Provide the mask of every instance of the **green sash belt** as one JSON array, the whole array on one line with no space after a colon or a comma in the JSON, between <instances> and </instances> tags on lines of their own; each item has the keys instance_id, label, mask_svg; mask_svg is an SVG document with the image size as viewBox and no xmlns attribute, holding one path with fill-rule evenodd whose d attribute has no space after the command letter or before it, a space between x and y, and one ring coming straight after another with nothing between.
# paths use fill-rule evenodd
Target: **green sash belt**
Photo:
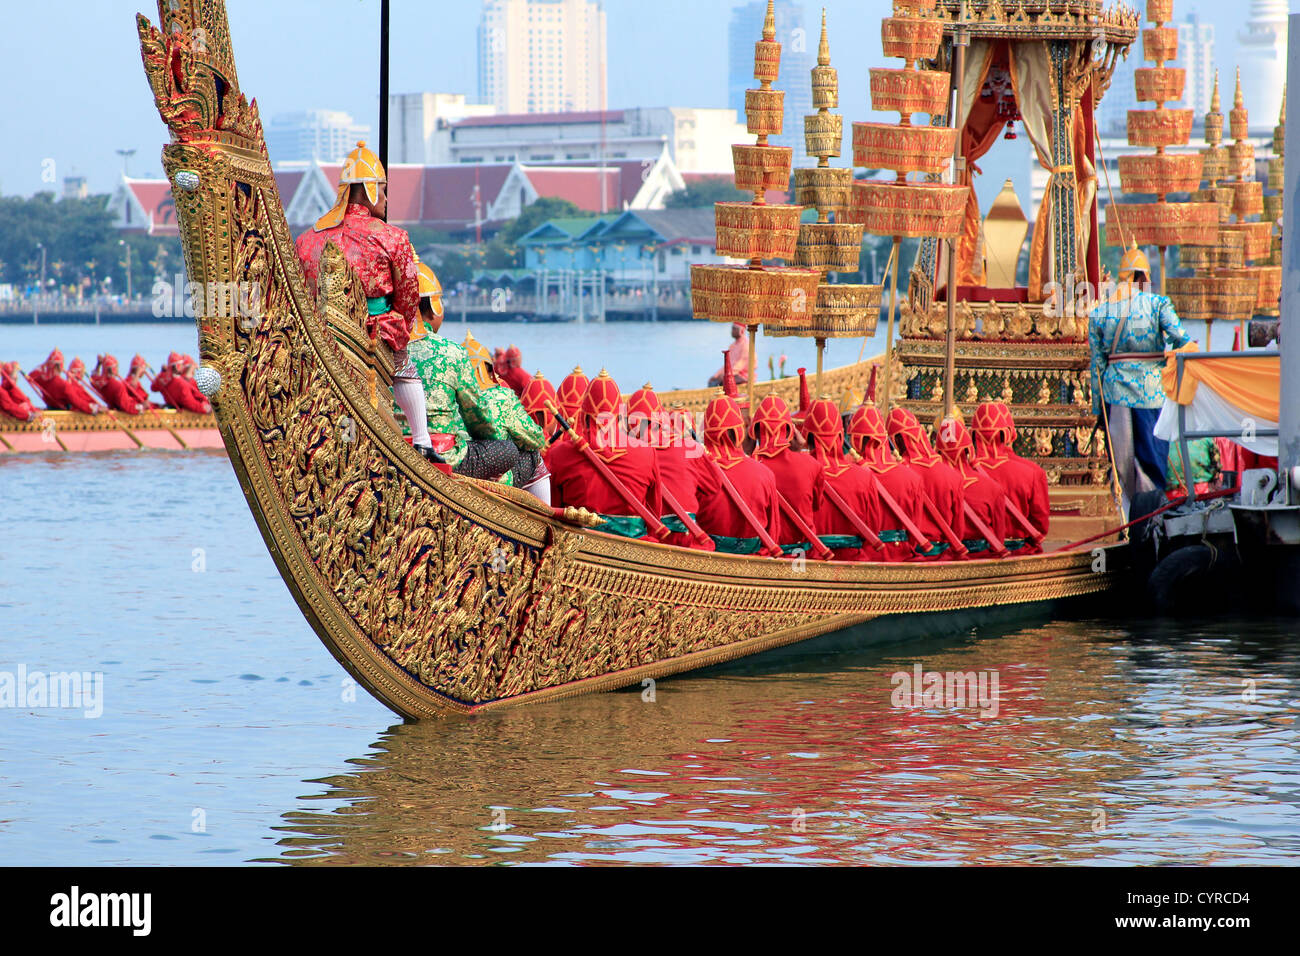
<instances>
[{"instance_id":1,"label":"green sash belt","mask_svg":"<svg viewBox=\"0 0 1300 956\"><path fill-rule=\"evenodd\" d=\"M648 532L647 526L644 520L637 516L613 515L607 515L601 514L602 524L595 526L595 530L630 538L639 538L647 536Z\"/></svg>"},{"instance_id":2,"label":"green sash belt","mask_svg":"<svg viewBox=\"0 0 1300 956\"><path fill-rule=\"evenodd\" d=\"M733 554L755 554L759 552L762 546L759 537L747 538L739 538L716 535L710 535L715 544L716 551Z\"/></svg>"},{"instance_id":3,"label":"green sash belt","mask_svg":"<svg viewBox=\"0 0 1300 956\"><path fill-rule=\"evenodd\" d=\"M674 514L671 514L662 516L661 521L671 532L681 534L689 533L689 530L685 522ZM688 512L688 517L693 521L697 521L697 514Z\"/></svg>"},{"instance_id":4,"label":"green sash belt","mask_svg":"<svg viewBox=\"0 0 1300 956\"><path fill-rule=\"evenodd\" d=\"M392 310L392 295L368 298L367 303L368 314L371 316L378 316L386 313Z\"/></svg>"},{"instance_id":5,"label":"green sash belt","mask_svg":"<svg viewBox=\"0 0 1300 956\"><path fill-rule=\"evenodd\" d=\"M963 543L969 552L974 553L978 553L986 551L990 549L989 543L983 539L963 539Z\"/></svg>"},{"instance_id":6,"label":"green sash belt","mask_svg":"<svg viewBox=\"0 0 1300 956\"><path fill-rule=\"evenodd\" d=\"M908 538L907 534L904 530L896 529L883 529L878 534L879 539L884 543L906 543Z\"/></svg>"},{"instance_id":7,"label":"green sash belt","mask_svg":"<svg viewBox=\"0 0 1300 956\"><path fill-rule=\"evenodd\" d=\"M785 544L780 546L783 554L787 556L793 555L797 551L802 552L803 555L807 555L811 549L809 542L794 542L796 543Z\"/></svg>"},{"instance_id":8,"label":"green sash belt","mask_svg":"<svg viewBox=\"0 0 1300 956\"><path fill-rule=\"evenodd\" d=\"M1004 543L1009 552L1024 548L1028 543L1027 539L1019 538L1006 538Z\"/></svg>"},{"instance_id":9,"label":"green sash belt","mask_svg":"<svg viewBox=\"0 0 1300 956\"><path fill-rule=\"evenodd\" d=\"M928 550L921 550L919 547L914 549L916 555L923 557L933 557L943 554L949 547L948 542L932 543L932 547Z\"/></svg>"},{"instance_id":10,"label":"green sash belt","mask_svg":"<svg viewBox=\"0 0 1300 956\"><path fill-rule=\"evenodd\" d=\"M827 548L832 550L849 549L861 549L864 543L862 537L855 535L833 534L818 535Z\"/></svg>"}]
</instances>

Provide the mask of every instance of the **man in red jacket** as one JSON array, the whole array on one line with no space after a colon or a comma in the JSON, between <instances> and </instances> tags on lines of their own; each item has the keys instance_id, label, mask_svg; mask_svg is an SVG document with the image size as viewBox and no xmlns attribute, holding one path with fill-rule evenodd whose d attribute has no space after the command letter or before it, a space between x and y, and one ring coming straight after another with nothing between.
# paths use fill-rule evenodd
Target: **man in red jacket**
<instances>
[{"instance_id":1,"label":"man in red jacket","mask_svg":"<svg viewBox=\"0 0 1300 956\"><path fill-rule=\"evenodd\" d=\"M663 514L658 464L654 451L647 446L629 441L617 421L621 397L617 384L603 369L599 376L591 382L574 427L629 493L632 499L641 502L654 517ZM551 472L552 505L556 507L579 506L607 517L605 524L597 529L628 537L648 537L650 533L630 502L600 471L575 442L559 442L552 446L547 462Z\"/></svg>"},{"instance_id":2,"label":"man in red jacket","mask_svg":"<svg viewBox=\"0 0 1300 956\"><path fill-rule=\"evenodd\" d=\"M703 449L687 438L675 434L668 417L650 383L646 383L628 398L627 407L628 426L631 437L653 449L657 459L662 487L691 518L698 520L699 503L697 494L698 478L691 459L703 453ZM706 544L695 539L689 532L686 525L665 501L662 520L673 532L663 543L712 551L712 542Z\"/></svg>"},{"instance_id":3,"label":"man in red jacket","mask_svg":"<svg viewBox=\"0 0 1300 956\"><path fill-rule=\"evenodd\" d=\"M1038 464L1016 454L1011 448L1016 438L1015 425L1008 406L1000 402L985 402L976 408L972 421L975 446L975 461L999 483L1012 504L1016 506L1041 535L1046 536L1050 526L1050 500L1046 473ZM1014 536L1006 542L1008 549L1017 554L1034 554L1042 552L1019 523L1009 522L1008 533Z\"/></svg>"},{"instance_id":4,"label":"man in red jacket","mask_svg":"<svg viewBox=\"0 0 1300 956\"><path fill-rule=\"evenodd\" d=\"M532 377L521 366L522 357L520 349L512 344L505 351L503 355L502 368L499 372L501 379L521 397Z\"/></svg>"},{"instance_id":5,"label":"man in red jacket","mask_svg":"<svg viewBox=\"0 0 1300 956\"><path fill-rule=\"evenodd\" d=\"M168 360L151 385L152 390L160 392L169 405L174 409L208 415L212 410L211 405L198 389L194 381L185 374L192 364L192 360L185 356L172 352Z\"/></svg>"},{"instance_id":6,"label":"man in red jacket","mask_svg":"<svg viewBox=\"0 0 1300 956\"><path fill-rule=\"evenodd\" d=\"M110 354L98 355L97 364L89 379L96 390L104 399L110 409L132 415L138 414L148 409L147 402L142 405L127 389L123 380L119 377L117 360Z\"/></svg>"},{"instance_id":7,"label":"man in red jacket","mask_svg":"<svg viewBox=\"0 0 1300 956\"><path fill-rule=\"evenodd\" d=\"M571 424L578 414L587 391L591 382L580 367L576 365L572 372L562 380L557 392L558 404L562 412Z\"/></svg>"},{"instance_id":8,"label":"man in red jacket","mask_svg":"<svg viewBox=\"0 0 1300 956\"><path fill-rule=\"evenodd\" d=\"M943 459L961 475L963 484L963 530L959 531L971 558L989 558L991 544L965 511L968 507L1001 543L1006 537L1007 517L1001 486L975 463L973 442L963 423L955 418L946 418L939 422L936 431L936 445Z\"/></svg>"},{"instance_id":9,"label":"man in red jacket","mask_svg":"<svg viewBox=\"0 0 1300 956\"><path fill-rule=\"evenodd\" d=\"M18 385L18 362L11 361L0 365L0 413L24 422L34 421L40 417L40 412L32 403L26 394L22 392Z\"/></svg>"},{"instance_id":10,"label":"man in red jacket","mask_svg":"<svg viewBox=\"0 0 1300 956\"><path fill-rule=\"evenodd\" d=\"M757 531L733 500L722 479L724 473L738 495L765 530L778 527L779 513L776 498L776 482L770 470L744 454L742 449L745 431L743 418L735 401L720 391L706 408L704 424L706 456L694 458L699 501L699 525L712 537L719 553L756 554L763 549Z\"/></svg>"},{"instance_id":11,"label":"man in red jacket","mask_svg":"<svg viewBox=\"0 0 1300 956\"><path fill-rule=\"evenodd\" d=\"M843 421L835 404L826 398L811 402L804 419L804 430L824 470L826 490L816 516L816 530L838 560L883 560L884 556L860 537L855 523L835 499L836 497L875 534L884 525L875 478L869 469L859 468L843 454L844 435Z\"/></svg>"},{"instance_id":12,"label":"man in red jacket","mask_svg":"<svg viewBox=\"0 0 1300 956\"><path fill-rule=\"evenodd\" d=\"M84 362L78 357L74 357L73 361L69 364L66 377L66 398L70 409L85 414L98 414L105 410L105 406L93 398L86 387Z\"/></svg>"},{"instance_id":13,"label":"man in red jacket","mask_svg":"<svg viewBox=\"0 0 1300 956\"><path fill-rule=\"evenodd\" d=\"M965 524L963 512L963 483L961 475L935 453L925 432L913 413L901 407L894 407L889 413L886 422L887 432L909 468L922 480L923 501L928 501L956 535L960 535ZM918 521L919 528L932 542L931 552L917 555L917 560L952 560L949 547L937 523L923 505L922 512L925 521Z\"/></svg>"},{"instance_id":14,"label":"man in red jacket","mask_svg":"<svg viewBox=\"0 0 1300 956\"><path fill-rule=\"evenodd\" d=\"M815 456L793 450L791 445L794 434L793 418L787 403L777 395L769 394L760 401L750 423L750 435L756 442L753 457L772 472L778 492L803 520L807 526L815 529L815 517L823 506L824 470L822 463ZM774 539L786 550L796 546L808 551L807 537L783 511L777 502L781 521L771 529Z\"/></svg>"},{"instance_id":15,"label":"man in red jacket","mask_svg":"<svg viewBox=\"0 0 1300 956\"><path fill-rule=\"evenodd\" d=\"M64 358L60 350L56 348L49 355L45 361L33 369L28 376L29 381L38 392L47 409L54 411L72 410L67 381L63 376L64 366Z\"/></svg>"},{"instance_id":16,"label":"man in red jacket","mask_svg":"<svg viewBox=\"0 0 1300 956\"><path fill-rule=\"evenodd\" d=\"M147 363L141 355L137 354L132 358L127 377L122 380L126 392L140 405L146 409L159 407L150 401L149 395L142 381L147 369Z\"/></svg>"},{"instance_id":17,"label":"man in red jacket","mask_svg":"<svg viewBox=\"0 0 1300 956\"><path fill-rule=\"evenodd\" d=\"M890 449L884 419L874 404L863 404L854 411L849 424L849 437L854 448L861 457L860 466L869 469L879 483L909 519L919 526L925 523L922 504L923 486L921 478L896 457ZM914 556L913 545L901 523L882 503L882 529L878 534L885 545L885 560L896 562L911 560Z\"/></svg>"}]
</instances>

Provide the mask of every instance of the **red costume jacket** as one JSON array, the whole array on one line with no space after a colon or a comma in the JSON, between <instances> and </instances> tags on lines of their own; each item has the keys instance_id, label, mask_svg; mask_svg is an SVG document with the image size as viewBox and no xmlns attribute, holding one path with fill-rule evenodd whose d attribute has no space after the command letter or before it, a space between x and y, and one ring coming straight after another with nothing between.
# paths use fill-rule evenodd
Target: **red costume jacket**
<instances>
[{"instance_id":1,"label":"red costume jacket","mask_svg":"<svg viewBox=\"0 0 1300 956\"><path fill-rule=\"evenodd\" d=\"M123 380L115 376L107 375L91 375L91 382L111 409L132 415L139 414L142 410L140 401L130 391ZM147 400L145 405L147 409Z\"/></svg>"},{"instance_id":2,"label":"red costume jacket","mask_svg":"<svg viewBox=\"0 0 1300 956\"><path fill-rule=\"evenodd\" d=\"M148 393L138 379L129 377L122 380L124 388L129 396L138 403L142 404L148 407L153 405L149 397Z\"/></svg>"},{"instance_id":3,"label":"red costume jacket","mask_svg":"<svg viewBox=\"0 0 1300 956\"><path fill-rule=\"evenodd\" d=\"M755 460L767 467L775 479L776 489L808 525L818 531L823 530L816 526L815 518L824 505L823 496L825 481L824 468L813 455L794 451L787 447L771 455L756 455ZM776 507L780 520L770 527L778 544L785 545L805 542L807 536L786 516L778 501Z\"/></svg>"},{"instance_id":4,"label":"red costume jacket","mask_svg":"<svg viewBox=\"0 0 1300 956\"><path fill-rule=\"evenodd\" d=\"M859 465L871 472L881 487L888 492L902 511L925 533L930 522L924 516L922 503L923 483L919 476L902 462L897 462L878 470L865 460ZM884 561L897 562L910 560L914 555L914 542L909 538L896 542L885 542ZM905 534L902 522L881 502L881 530Z\"/></svg>"},{"instance_id":5,"label":"red costume jacket","mask_svg":"<svg viewBox=\"0 0 1300 956\"><path fill-rule=\"evenodd\" d=\"M28 398L18 387L16 381L7 374L1 374L0 379L0 412L11 417L24 422L31 420L35 414L35 407Z\"/></svg>"},{"instance_id":6,"label":"red costume jacket","mask_svg":"<svg viewBox=\"0 0 1300 956\"><path fill-rule=\"evenodd\" d=\"M959 537L963 533L965 526L964 510L962 504L964 498L962 478L956 470L936 456L928 465L909 461L904 466L920 479L923 494L934 504L939 514ZM917 522L920 529L936 546L947 541L937 523L932 520L927 510L922 505ZM946 549L938 557L942 559L951 559L950 551Z\"/></svg>"},{"instance_id":7,"label":"red costume jacket","mask_svg":"<svg viewBox=\"0 0 1300 956\"><path fill-rule=\"evenodd\" d=\"M406 348L419 315L418 266L408 233L373 216L368 208L359 204L349 204L340 225L322 231L308 230L297 239L296 248L310 292L317 295L320 256L327 241L332 241L342 250L347 261L359 278L368 298L390 297L390 311L371 316L371 329L378 327L377 335L399 352Z\"/></svg>"},{"instance_id":8,"label":"red costume jacket","mask_svg":"<svg viewBox=\"0 0 1300 956\"><path fill-rule=\"evenodd\" d=\"M963 500L1000 540L1005 541L1007 534L1007 515L1003 500L1002 486L986 473L977 468L963 478ZM963 510L963 530L959 532L968 547L980 547L985 540L983 535L965 515ZM973 558L986 558L992 556L985 550L970 552Z\"/></svg>"},{"instance_id":9,"label":"red costume jacket","mask_svg":"<svg viewBox=\"0 0 1300 956\"><path fill-rule=\"evenodd\" d=\"M705 457L691 460L697 478L699 503L698 521L703 530L711 535L748 539L757 537L757 533L737 508L723 486L717 471ZM775 496L776 482L771 471L756 461L741 455L724 472L759 521L769 530L778 527L778 507Z\"/></svg>"},{"instance_id":10,"label":"red costume jacket","mask_svg":"<svg viewBox=\"0 0 1300 956\"><path fill-rule=\"evenodd\" d=\"M671 494L685 511L698 517L699 510L698 485L697 473L693 465L694 460L704 453L702 446L687 438L654 447L663 489ZM674 532L663 543L700 549L704 547L688 533ZM673 514L666 501L663 505L664 515Z\"/></svg>"},{"instance_id":11,"label":"red costume jacket","mask_svg":"<svg viewBox=\"0 0 1300 956\"><path fill-rule=\"evenodd\" d=\"M878 531L884 524L875 478L869 469L862 469L844 460L841 464L831 463L825 468L825 482L872 531ZM858 532L850 520L831 499L829 495L825 495L816 513L815 527L819 535L842 535L857 536ZM836 559L856 561L883 560L885 556L864 542L862 548L832 548Z\"/></svg>"},{"instance_id":12,"label":"red costume jacket","mask_svg":"<svg viewBox=\"0 0 1300 956\"><path fill-rule=\"evenodd\" d=\"M1046 535L1050 526L1050 500L1046 473L1039 465L1010 452L1006 457L995 457L991 454L975 460L999 485L1007 497L1042 535ZM1041 548L1033 544L1022 525L1008 516L1005 533L1012 538L1027 540L1024 547L1012 553L1021 554L1041 553Z\"/></svg>"},{"instance_id":13,"label":"red costume jacket","mask_svg":"<svg viewBox=\"0 0 1300 956\"><path fill-rule=\"evenodd\" d=\"M169 405L174 409L208 415L212 409L210 404L192 381L182 376L177 375L169 369L165 368L154 378L151 389L161 393Z\"/></svg>"},{"instance_id":14,"label":"red costume jacket","mask_svg":"<svg viewBox=\"0 0 1300 956\"><path fill-rule=\"evenodd\" d=\"M35 387L39 390L41 398L49 410L71 410L72 406L68 388L69 383L60 375L54 374L41 367L36 367L28 376Z\"/></svg>"},{"instance_id":15,"label":"red costume jacket","mask_svg":"<svg viewBox=\"0 0 1300 956\"><path fill-rule=\"evenodd\" d=\"M556 507L576 506L605 515L634 515L634 510L588 459L574 441L563 441L552 445L545 459L551 474L552 505ZM660 516L664 513L660 492L658 461L654 450L646 446L634 446L612 457L602 456L612 473L620 479L634 498L642 502L653 515Z\"/></svg>"},{"instance_id":16,"label":"red costume jacket","mask_svg":"<svg viewBox=\"0 0 1300 956\"><path fill-rule=\"evenodd\" d=\"M518 395L522 397L524 390L532 380L532 376L519 366L506 366L500 374L501 379Z\"/></svg>"}]
</instances>

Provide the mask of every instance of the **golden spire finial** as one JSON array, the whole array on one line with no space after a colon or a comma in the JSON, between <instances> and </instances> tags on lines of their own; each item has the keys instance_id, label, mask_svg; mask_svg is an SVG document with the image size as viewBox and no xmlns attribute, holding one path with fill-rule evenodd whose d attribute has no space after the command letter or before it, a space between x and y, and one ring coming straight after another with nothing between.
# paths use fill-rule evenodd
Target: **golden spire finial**
<instances>
[{"instance_id":1,"label":"golden spire finial","mask_svg":"<svg viewBox=\"0 0 1300 956\"><path fill-rule=\"evenodd\" d=\"M1236 69L1236 87L1234 97L1234 109L1242 109L1244 106L1244 100L1241 83L1240 70L1239 65Z\"/></svg>"},{"instance_id":2,"label":"golden spire finial","mask_svg":"<svg viewBox=\"0 0 1300 956\"><path fill-rule=\"evenodd\" d=\"M1284 82L1278 121L1280 126L1281 125L1285 124L1286 116L1286 108L1287 86L1285 82Z\"/></svg>"},{"instance_id":3,"label":"golden spire finial","mask_svg":"<svg viewBox=\"0 0 1300 956\"><path fill-rule=\"evenodd\" d=\"M770 42L775 40L776 35L775 20L774 0L768 0L767 8L763 28L762 35L763 39Z\"/></svg>"},{"instance_id":4,"label":"golden spire finial","mask_svg":"<svg viewBox=\"0 0 1300 956\"><path fill-rule=\"evenodd\" d=\"M830 66L830 55L827 29L826 12L824 6L822 10L820 40L818 54L818 64L822 66Z\"/></svg>"},{"instance_id":5,"label":"golden spire finial","mask_svg":"<svg viewBox=\"0 0 1300 956\"><path fill-rule=\"evenodd\" d=\"M1210 107L1210 113L1221 113L1221 104L1219 88L1219 78L1217 69L1215 69L1213 89Z\"/></svg>"}]
</instances>

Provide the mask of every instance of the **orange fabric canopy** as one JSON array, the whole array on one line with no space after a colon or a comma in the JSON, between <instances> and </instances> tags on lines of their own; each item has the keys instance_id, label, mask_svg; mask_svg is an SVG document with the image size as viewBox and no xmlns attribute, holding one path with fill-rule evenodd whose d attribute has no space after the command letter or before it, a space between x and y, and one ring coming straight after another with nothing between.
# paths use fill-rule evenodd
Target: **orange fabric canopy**
<instances>
[{"instance_id":1,"label":"orange fabric canopy","mask_svg":"<svg viewBox=\"0 0 1300 956\"><path fill-rule=\"evenodd\" d=\"M1204 384L1225 400L1250 415L1268 421L1278 421L1280 416L1280 354L1270 354L1264 357L1247 357L1248 352L1239 357L1186 360L1181 390L1175 394L1177 377L1176 353L1168 353L1161 380L1167 396L1183 406L1191 403L1200 384ZM1193 341L1177 352L1199 351L1197 344Z\"/></svg>"}]
</instances>

